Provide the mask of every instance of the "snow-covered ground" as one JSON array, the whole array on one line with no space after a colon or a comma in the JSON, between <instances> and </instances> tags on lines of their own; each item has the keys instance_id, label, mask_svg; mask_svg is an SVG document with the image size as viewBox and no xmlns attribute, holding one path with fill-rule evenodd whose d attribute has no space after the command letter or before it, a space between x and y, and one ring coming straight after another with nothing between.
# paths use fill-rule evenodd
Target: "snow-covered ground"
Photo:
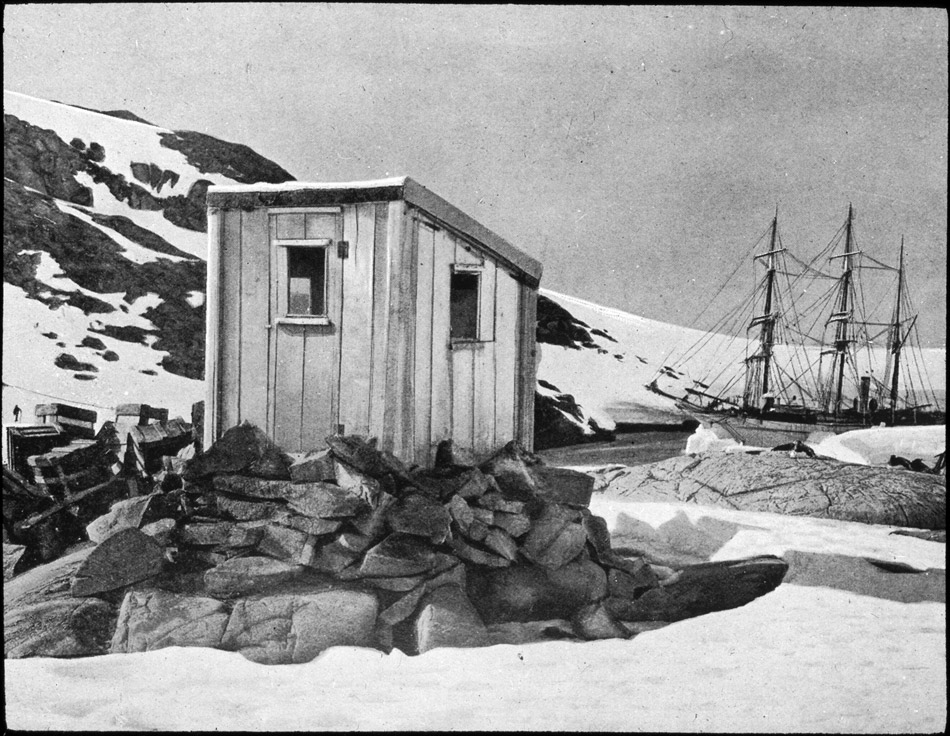
<instances>
[{"instance_id":1,"label":"snow-covered ground","mask_svg":"<svg viewBox=\"0 0 950 736\"><path fill-rule=\"evenodd\" d=\"M204 383L168 373L159 364L166 353L154 350L147 345L117 340L101 334L94 335L120 358L113 362L101 360L93 348L79 346L91 325L101 328L103 324L126 325L149 328L153 325L141 315L149 306L155 306L154 294L143 295L128 307L128 314L119 309L109 314L87 315L69 304L52 311L41 302L30 298L19 287L3 283L3 366L2 416L5 423L12 419L14 405L23 410L22 422L32 424L34 405L58 401L95 409L99 415L99 423L113 419L115 406L124 403L141 403L168 408L171 416L180 416L190 421L192 403L204 399ZM81 362L93 363L98 369L93 380L76 380L71 373L55 366L50 356L66 352ZM86 291L68 279L55 277L55 260L43 252L38 278L63 291ZM95 297L111 302L114 296L115 306L119 306L121 296L95 293ZM43 332L55 334L55 338L44 337Z\"/></svg>"},{"instance_id":2,"label":"snow-covered ground","mask_svg":"<svg viewBox=\"0 0 950 736\"><path fill-rule=\"evenodd\" d=\"M630 503L596 495L591 510L606 517L615 533L626 514L657 526L681 513L694 522L706 516L743 525L712 557L720 560L764 553L786 554L793 563L788 584L744 607L687 620L622 641L536 643L463 650L441 649L416 657L348 647L332 648L308 664L268 667L247 662L239 655L214 650L180 649L75 660L34 659L6 661L6 715L9 728L48 730L452 730L609 730L616 731L896 733L944 731L947 715L945 566L944 545L891 534L888 527L671 504ZM880 592L853 593L842 574L866 557L933 570L919 575L877 572L882 581ZM807 576L795 569L794 553L827 555ZM907 603L893 593L911 576L918 582L919 602Z\"/></svg>"},{"instance_id":3,"label":"snow-covered ground","mask_svg":"<svg viewBox=\"0 0 950 736\"><path fill-rule=\"evenodd\" d=\"M591 333L603 351L587 348L576 349L550 344L539 344L538 377L573 395L579 405L603 427L612 428L615 422L647 423L654 422L674 422L685 418L671 400L648 391L645 386L656 378L659 386L671 394L679 395L696 380L710 381L711 376L722 375L720 382L712 381L713 386L721 388L721 381L729 381L744 357L743 341L649 319L541 288L541 294L555 302L593 329L606 331L616 342ZM946 349L926 349L921 351L919 359L938 396L945 398ZM685 364L677 363L701 341L704 347L695 360ZM775 354L778 363L791 364L786 348L776 345ZM880 355L874 355L874 362L881 364ZM664 365L672 369L664 373ZM727 394L737 393L733 387Z\"/></svg>"},{"instance_id":4,"label":"snow-covered ground","mask_svg":"<svg viewBox=\"0 0 950 736\"><path fill-rule=\"evenodd\" d=\"M846 462L861 464L886 464L891 456L895 455L909 460L920 459L929 465L933 465L937 454L946 451L946 425L892 428L880 427L853 431L824 438L813 446L817 453Z\"/></svg>"}]
</instances>

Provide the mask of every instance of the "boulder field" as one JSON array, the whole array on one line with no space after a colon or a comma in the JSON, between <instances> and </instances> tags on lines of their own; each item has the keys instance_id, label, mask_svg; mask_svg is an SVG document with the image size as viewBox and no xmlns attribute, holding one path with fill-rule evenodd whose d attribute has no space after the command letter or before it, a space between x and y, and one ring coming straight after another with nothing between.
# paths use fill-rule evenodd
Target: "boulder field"
<instances>
[{"instance_id":1,"label":"boulder field","mask_svg":"<svg viewBox=\"0 0 950 736\"><path fill-rule=\"evenodd\" d=\"M434 469L408 467L364 437L331 435L325 448L290 457L255 427L246 423L228 430L213 446L187 463L176 489L117 501L106 515L89 524L88 539L58 559L15 575L4 583L5 657L74 657L195 646L237 651L254 662L278 664L308 662L330 646L347 645L418 654L440 647L469 647L554 639L627 638L640 631L701 614L741 606L779 586L788 568L783 560L770 556L689 566L678 571L612 550L606 523L587 509L595 480L586 474L548 466L512 442L477 467L454 464L449 443L440 449ZM13 571L19 549L5 544L3 563Z\"/></svg>"}]
</instances>

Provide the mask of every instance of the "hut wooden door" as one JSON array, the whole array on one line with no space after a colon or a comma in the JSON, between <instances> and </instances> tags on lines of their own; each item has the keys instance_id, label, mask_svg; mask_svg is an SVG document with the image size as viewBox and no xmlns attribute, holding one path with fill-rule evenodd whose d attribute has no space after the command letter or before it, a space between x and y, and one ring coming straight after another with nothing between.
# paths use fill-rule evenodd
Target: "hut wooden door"
<instances>
[{"instance_id":1,"label":"hut wooden door","mask_svg":"<svg viewBox=\"0 0 950 736\"><path fill-rule=\"evenodd\" d=\"M340 345L342 322L342 257L346 256L341 208L325 207L279 211L272 214L271 233L272 280L271 285L272 324L270 332L269 387L273 437L281 448L290 453L320 448L326 436L337 431L339 400Z\"/></svg>"}]
</instances>

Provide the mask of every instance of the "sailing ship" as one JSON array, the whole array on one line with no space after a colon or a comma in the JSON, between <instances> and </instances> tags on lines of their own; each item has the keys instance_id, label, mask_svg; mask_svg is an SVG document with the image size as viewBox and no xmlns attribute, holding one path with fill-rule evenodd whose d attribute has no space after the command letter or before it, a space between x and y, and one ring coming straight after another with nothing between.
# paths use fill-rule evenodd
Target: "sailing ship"
<instances>
[{"instance_id":1,"label":"sailing ship","mask_svg":"<svg viewBox=\"0 0 950 736\"><path fill-rule=\"evenodd\" d=\"M797 260L780 242L777 210L766 236L768 249L753 255L753 263L765 270L749 303L753 314L745 319L744 370L733 370L731 379L703 376L679 394L657 384L662 375L677 380L688 374L680 370L704 347L723 350L710 332L674 365L666 365L646 388L674 401L678 408L705 424L720 429L719 434L749 445L768 447L816 437L816 433L838 433L880 425L945 424L945 410L940 408L921 359L908 360L909 351L917 351L916 321L905 278L903 237L896 267L886 265L855 247L854 214L850 204L846 221L823 251L808 263ZM868 302L859 278L864 268L896 273L896 296L888 321L876 321L860 308ZM810 292L803 284L823 279L832 281L831 289L810 289L823 295L809 307L824 306L825 314L808 323L808 309L799 309L795 297ZM830 263L841 262L840 274L829 274L815 266L825 255ZM883 376L879 379L874 364L883 355ZM788 271L789 258L802 266L798 273ZM729 395L741 380L741 394ZM827 255L843 242L843 251ZM786 289L780 289L781 276L785 278ZM821 337L813 336L821 326Z\"/></svg>"}]
</instances>

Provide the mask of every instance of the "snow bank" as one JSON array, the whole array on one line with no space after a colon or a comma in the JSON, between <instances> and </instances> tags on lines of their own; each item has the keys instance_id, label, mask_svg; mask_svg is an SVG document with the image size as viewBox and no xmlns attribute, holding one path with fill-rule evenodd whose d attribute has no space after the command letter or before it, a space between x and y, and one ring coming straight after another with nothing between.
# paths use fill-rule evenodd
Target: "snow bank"
<instances>
[{"instance_id":1,"label":"snow bank","mask_svg":"<svg viewBox=\"0 0 950 736\"><path fill-rule=\"evenodd\" d=\"M537 643L464 650L438 649L417 657L346 647L332 648L308 664L270 667L251 663L238 655L214 650L178 649L76 660L31 659L6 661L6 715L9 728L47 730L415 730L616 730L620 731L909 733L942 731L946 725L945 604L940 602L903 603L819 585L786 585L742 608L698 617L622 641ZM642 504L596 499L591 509L616 523L620 514L631 514L657 525L681 512L741 521L745 526L714 557L721 559L789 549L813 549L902 560L919 567L943 567L943 545L888 534L886 527L665 504Z\"/></svg>"},{"instance_id":2,"label":"snow bank","mask_svg":"<svg viewBox=\"0 0 950 736\"><path fill-rule=\"evenodd\" d=\"M928 426L898 427L878 427L848 432L825 438L813 446L816 453L846 462L868 465L886 464L893 454L910 460L918 458L931 465L935 457L946 450L946 425Z\"/></svg>"}]
</instances>

